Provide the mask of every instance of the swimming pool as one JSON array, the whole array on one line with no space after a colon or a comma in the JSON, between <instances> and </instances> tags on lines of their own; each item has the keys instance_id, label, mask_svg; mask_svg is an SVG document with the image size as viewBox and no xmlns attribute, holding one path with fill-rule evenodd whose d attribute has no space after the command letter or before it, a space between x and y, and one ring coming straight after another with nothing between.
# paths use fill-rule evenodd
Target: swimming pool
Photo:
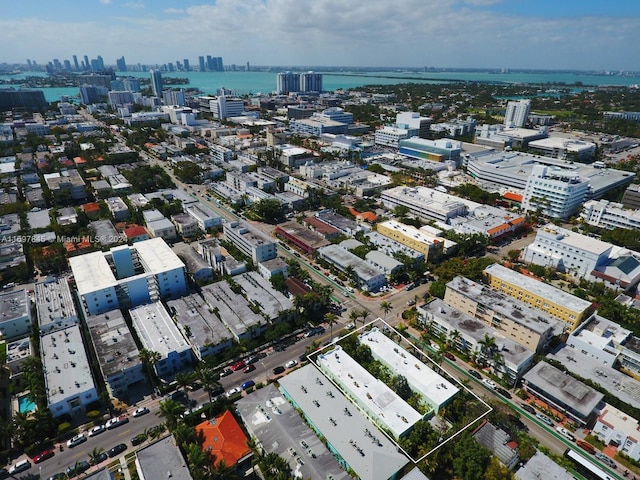
<instances>
[{"instance_id":1,"label":"swimming pool","mask_svg":"<svg viewBox=\"0 0 640 480\"><path fill-rule=\"evenodd\" d=\"M36 406L35 402L33 402L27 395L23 395L19 397L18 398L18 402L19 412L23 413L27 413L35 411L37 407Z\"/></svg>"}]
</instances>

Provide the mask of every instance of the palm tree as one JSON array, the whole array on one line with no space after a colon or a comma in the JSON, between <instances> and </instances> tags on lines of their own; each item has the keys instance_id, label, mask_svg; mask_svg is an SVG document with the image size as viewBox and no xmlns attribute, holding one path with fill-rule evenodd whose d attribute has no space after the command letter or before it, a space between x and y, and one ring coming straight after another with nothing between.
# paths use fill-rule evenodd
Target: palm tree
<instances>
[{"instance_id":1,"label":"palm tree","mask_svg":"<svg viewBox=\"0 0 640 480\"><path fill-rule=\"evenodd\" d=\"M360 312L354 309L355 310L351 310L349 314L349 318L354 324L354 325L356 324L358 319L360 316Z\"/></svg>"},{"instance_id":2,"label":"palm tree","mask_svg":"<svg viewBox=\"0 0 640 480\"><path fill-rule=\"evenodd\" d=\"M330 329L330 336L333 340L333 336L332 331L333 325L337 323L337 315L334 314L330 312L327 312L324 316L324 321L329 325Z\"/></svg>"},{"instance_id":3,"label":"palm tree","mask_svg":"<svg viewBox=\"0 0 640 480\"><path fill-rule=\"evenodd\" d=\"M198 367L195 373L197 379L201 382L203 389L208 393L209 403L213 402L212 401L212 391L214 386L217 386L217 382L213 381L213 372L211 368L207 367Z\"/></svg>"},{"instance_id":4,"label":"palm tree","mask_svg":"<svg viewBox=\"0 0 640 480\"><path fill-rule=\"evenodd\" d=\"M385 300L380 303L380 307L384 314L384 320L386 324L386 319L387 315L392 309L393 308L390 302L389 302Z\"/></svg>"},{"instance_id":5,"label":"palm tree","mask_svg":"<svg viewBox=\"0 0 640 480\"><path fill-rule=\"evenodd\" d=\"M154 367L157 362L161 359L160 353L149 350L144 348L139 351L139 358L143 363L147 371L148 377L152 385L155 385L155 376Z\"/></svg>"},{"instance_id":6,"label":"palm tree","mask_svg":"<svg viewBox=\"0 0 640 480\"><path fill-rule=\"evenodd\" d=\"M160 408L159 415L165 418L168 429L172 432L177 426L179 417L183 413L184 407L182 404L171 399L167 399L159 403Z\"/></svg>"},{"instance_id":7,"label":"palm tree","mask_svg":"<svg viewBox=\"0 0 640 480\"><path fill-rule=\"evenodd\" d=\"M456 328L449 333L449 338L448 345L453 347L455 349L459 348L458 347L458 343L461 337L460 333Z\"/></svg>"},{"instance_id":8,"label":"palm tree","mask_svg":"<svg viewBox=\"0 0 640 480\"><path fill-rule=\"evenodd\" d=\"M190 443L186 448L188 464L191 467L190 472L195 480L207 479L205 470L209 461L207 452L203 451L202 447L196 443Z\"/></svg>"},{"instance_id":9,"label":"palm tree","mask_svg":"<svg viewBox=\"0 0 640 480\"><path fill-rule=\"evenodd\" d=\"M196 432L194 428L184 423L179 423L173 431L173 435L176 440L176 443L180 446L185 450L188 444L197 444L197 439Z\"/></svg>"},{"instance_id":10,"label":"palm tree","mask_svg":"<svg viewBox=\"0 0 640 480\"><path fill-rule=\"evenodd\" d=\"M364 326L366 319L369 314L368 310L364 309L360 311L359 316L360 317L362 317L362 322Z\"/></svg>"},{"instance_id":11,"label":"palm tree","mask_svg":"<svg viewBox=\"0 0 640 480\"><path fill-rule=\"evenodd\" d=\"M480 346L480 350L482 354L485 359L489 359L493 358L497 350L497 344L495 338L491 337L487 334L485 334L484 339L478 342Z\"/></svg>"},{"instance_id":12,"label":"palm tree","mask_svg":"<svg viewBox=\"0 0 640 480\"><path fill-rule=\"evenodd\" d=\"M193 372L178 372L175 377L176 384L183 390L188 405L190 405L188 391L188 387L193 383L194 377Z\"/></svg>"},{"instance_id":13,"label":"palm tree","mask_svg":"<svg viewBox=\"0 0 640 480\"><path fill-rule=\"evenodd\" d=\"M167 427L164 423L155 426L149 429L148 433L150 439L154 440L158 439L165 431Z\"/></svg>"},{"instance_id":14,"label":"palm tree","mask_svg":"<svg viewBox=\"0 0 640 480\"><path fill-rule=\"evenodd\" d=\"M89 460L90 464L95 465L98 463L98 460L101 454L104 453L104 448L94 447L89 453Z\"/></svg>"}]
</instances>

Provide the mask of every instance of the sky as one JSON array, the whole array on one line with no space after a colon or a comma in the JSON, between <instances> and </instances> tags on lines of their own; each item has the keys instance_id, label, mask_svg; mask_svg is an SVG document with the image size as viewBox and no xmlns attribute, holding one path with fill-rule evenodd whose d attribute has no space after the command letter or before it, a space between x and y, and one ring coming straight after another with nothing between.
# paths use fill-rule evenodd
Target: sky
<instances>
[{"instance_id":1,"label":"sky","mask_svg":"<svg viewBox=\"0 0 640 480\"><path fill-rule=\"evenodd\" d=\"M4 0L0 17L0 63L26 63L27 57L43 65L55 58L65 59L102 56L106 65L114 65L117 58L124 56L128 64L162 64L188 58L192 65L197 65L199 55L221 56L226 65L319 66L509 68L596 70L640 70L640 0L248 0Z\"/></svg>"}]
</instances>

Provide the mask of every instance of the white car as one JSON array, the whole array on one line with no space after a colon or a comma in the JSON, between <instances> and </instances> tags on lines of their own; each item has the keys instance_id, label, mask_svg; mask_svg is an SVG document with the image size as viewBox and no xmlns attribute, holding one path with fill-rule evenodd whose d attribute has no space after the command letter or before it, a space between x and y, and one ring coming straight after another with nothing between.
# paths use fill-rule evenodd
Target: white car
<instances>
[{"instance_id":1,"label":"white car","mask_svg":"<svg viewBox=\"0 0 640 480\"><path fill-rule=\"evenodd\" d=\"M86 436L82 433L75 436L69 440L67 442L67 446L68 448L72 448L78 445L79 445L87 440Z\"/></svg>"},{"instance_id":2,"label":"white car","mask_svg":"<svg viewBox=\"0 0 640 480\"><path fill-rule=\"evenodd\" d=\"M106 431L106 427L103 425L97 425L99 426L95 426L89 430L88 434L89 438L100 434Z\"/></svg>"},{"instance_id":3,"label":"white car","mask_svg":"<svg viewBox=\"0 0 640 480\"><path fill-rule=\"evenodd\" d=\"M576 440L576 439L571 432L566 429L562 427L558 426L557 428L556 426L556 431L566 438L572 441L572 442Z\"/></svg>"},{"instance_id":4,"label":"white car","mask_svg":"<svg viewBox=\"0 0 640 480\"><path fill-rule=\"evenodd\" d=\"M291 368L294 367L299 363L295 360L291 360L285 364L286 369L287 368Z\"/></svg>"},{"instance_id":5,"label":"white car","mask_svg":"<svg viewBox=\"0 0 640 480\"><path fill-rule=\"evenodd\" d=\"M148 413L149 413L149 409L146 407L139 407L133 412L132 416L135 417L139 417Z\"/></svg>"},{"instance_id":6,"label":"white car","mask_svg":"<svg viewBox=\"0 0 640 480\"><path fill-rule=\"evenodd\" d=\"M235 388L230 389L226 394L227 397L231 397L236 394L241 392L242 391L241 388L237 387L233 387Z\"/></svg>"},{"instance_id":7,"label":"white car","mask_svg":"<svg viewBox=\"0 0 640 480\"><path fill-rule=\"evenodd\" d=\"M346 324L344 328L347 330L351 330L355 328L355 325L352 321L351 323Z\"/></svg>"},{"instance_id":8,"label":"white car","mask_svg":"<svg viewBox=\"0 0 640 480\"><path fill-rule=\"evenodd\" d=\"M493 380L486 378L485 378L481 381L490 388L495 390L497 386L495 382Z\"/></svg>"}]
</instances>

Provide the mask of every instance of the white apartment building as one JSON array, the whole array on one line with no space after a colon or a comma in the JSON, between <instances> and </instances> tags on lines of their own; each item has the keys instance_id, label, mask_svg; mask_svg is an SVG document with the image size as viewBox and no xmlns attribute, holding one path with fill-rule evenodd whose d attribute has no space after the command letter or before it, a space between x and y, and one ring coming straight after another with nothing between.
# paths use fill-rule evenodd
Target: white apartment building
<instances>
[{"instance_id":1,"label":"white apartment building","mask_svg":"<svg viewBox=\"0 0 640 480\"><path fill-rule=\"evenodd\" d=\"M596 147L595 143L577 139L558 137L551 137L543 139L535 140L528 143L528 148L539 151L544 155L554 158L567 158L573 160L585 160L593 157L595 153Z\"/></svg>"},{"instance_id":2,"label":"white apartment building","mask_svg":"<svg viewBox=\"0 0 640 480\"><path fill-rule=\"evenodd\" d=\"M397 206L406 206L412 214L417 216L426 220L435 220L447 224L449 219L462 215L466 215L467 211L467 205L459 198L425 187L420 187L412 188L404 186L399 186L383 191L381 195L381 200L385 207L389 209L393 209Z\"/></svg>"},{"instance_id":3,"label":"white apartment building","mask_svg":"<svg viewBox=\"0 0 640 480\"><path fill-rule=\"evenodd\" d=\"M210 101L210 108L214 119L221 120L231 117L241 116L244 111L244 102L240 99L231 99L223 95L211 100Z\"/></svg>"},{"instance_id":4,"label":"white apartment building","mask_svg":"<svg viewBox=\"0 0 640 480\"><path fill-rule=\"evenodd\" d=\"M131 246L127 245L111 248L109 252L94 252L69 258L69 262L75 278L77 289L85 310L91 315L103 313L116 308L128 308L164 298L178 296L186 291L186 282L185 265L162 239L155 238L138 242Z\"/></svg>"},{"instance_id":5,"label":"white apartment building","mask_svg":"<svg viewBox=\"0 0 640 480\"><path fill-rule=\"evenodd\" d=\"M129 216L129 210L125 202L119 197L112 197L105 199L105 201L109 210L113 216L113 219L117 222L126 220Z\"/></svg>"},{"instance_id":6,"label":"white apartment building","mask_svg":"<svg viewBox=\"0 0 640 480\"><path fill-rule=\"evenodd\" d=\"M199 228L204 232L211 228L221 225L222 220L221 217L217 215L210 209L198 202L186 207L186 213L197 221Z\"/></svg>"},{"instance_id":7,"label":"white apartment building","mask_svg":"<svg viewBox=\"0 0 640 480\"><path fill-rule=\"evenodd\" d=\"M640 230L640 210L637 210L624 208L623 204L611 202L604 200L591 200L584 203L580 213L580 217L585 223L602 228L611 229L619 228Z\"/></svg>"},{"instance_id":8,"label":"white apartment building","mask_svg":"<svg viewBox=\"0 0 640 480\"><path fill-rule=\"evenodd\" d=\"M28 336L31 330L32 321L30 300L26 289L10 291L0 293L0 339L7 340L17 339L23 337Z\"/></svg>"},{"instance_id":9,"label":"white apartment building","mask_svg":"<svg viewBox=\"0 0 640 480\"><path fill-rule=\"evenodd\" d=\"M66 414L74 416L83 414L90 403L98 400L98 395L92 375L88 358L83 343L79 325L74 325L63 329L49 332L40 337L40 347L43 366L48 407L54 418Z\"/></svg>"},{"instance_id":10,"label":"white apartment building","mask_svg":"<svg viewBox=\"0 0 640 480\"><path fill-rule=\"evenodd\" d=\"M39 329L41 335L50 331L71 326L79 322L79 318L77 314L69 283L69 277L56 278L48 279L44 281L35 283L34 288L34 299L37 313Z\"/></svg>"},{"instance_id":11,"label":"white apartment building","mask_svg":"<svg viewBox=\"0 0 640 480\"><path fill-rule=\"evenodd\" d=\"M168 381L172 380L175 374L192 363L191 346L184 337L169 314L160 301L149 304L143 305L129 310L133 326L137 333L143 348L149 351L159 353L160 359L154 363L154 369L161 380Z\"/></svg>"},{"instance_id":12,"label":"white apartment building","mask_svg":"<svg viewBox=\"0 0 640 480\"><path fill-rule=\"evenodd\" d=\"M242 251L246 256L251 258L255 264L257 263L276 258L277 254L276 243L260 231L252 227L247 223L243 221L235 222L224 222L223 229L224 237Z\"/></svg>"},{"instance_id":13,"label":"white apartment building","mask_svg":"<svg viewBox=\"0 0 640 480\"><path fill-rule=\"evenodd\" d=\"M567 219L580 209L581 205L589 191L589 181L580 177L579 175L566 170L554 169L546 166L535 165L524 189L522 207L526 211L535 211L540 209L543 214L555 218Z\"/></svg>"},{"instance_id":14,"label":"white apartment building","mask_svg":"<svg viewBox=\"0 0 640 480\"><path fill-rule=\"evenodd\" d=\"M597 418L593 431L597 438L607 445L613 445L617 447L619 451L637 461L640 461L640 443L637 432L640 428L638 420L611 405L607 404L600 415Z\"/></svg>"},{"instance_id":15,"label":"white apartment building","mask_svg":"<svg viewBox=\"0 0 640 480\"><path fill-rule=\"evenodd\" d=\"M405 128L401 128L386 125L375 131L374 136L375 145L381 145L395 148L399 148L400 140L408 139L411 135L409 130Z\"/></svg>"},{"instance_id":16,"label":"white apartment building","mask_svg":"<svg viewBox=\"0 0 640 480\"><path fill-rule=\"evenodd\" d=\"M526 124L530 110L531 104L531 100L527 99L520 99L522 100L508 102L504 119L504 125L508 127L522 127Z\"/></svg>"}]
</instances>

